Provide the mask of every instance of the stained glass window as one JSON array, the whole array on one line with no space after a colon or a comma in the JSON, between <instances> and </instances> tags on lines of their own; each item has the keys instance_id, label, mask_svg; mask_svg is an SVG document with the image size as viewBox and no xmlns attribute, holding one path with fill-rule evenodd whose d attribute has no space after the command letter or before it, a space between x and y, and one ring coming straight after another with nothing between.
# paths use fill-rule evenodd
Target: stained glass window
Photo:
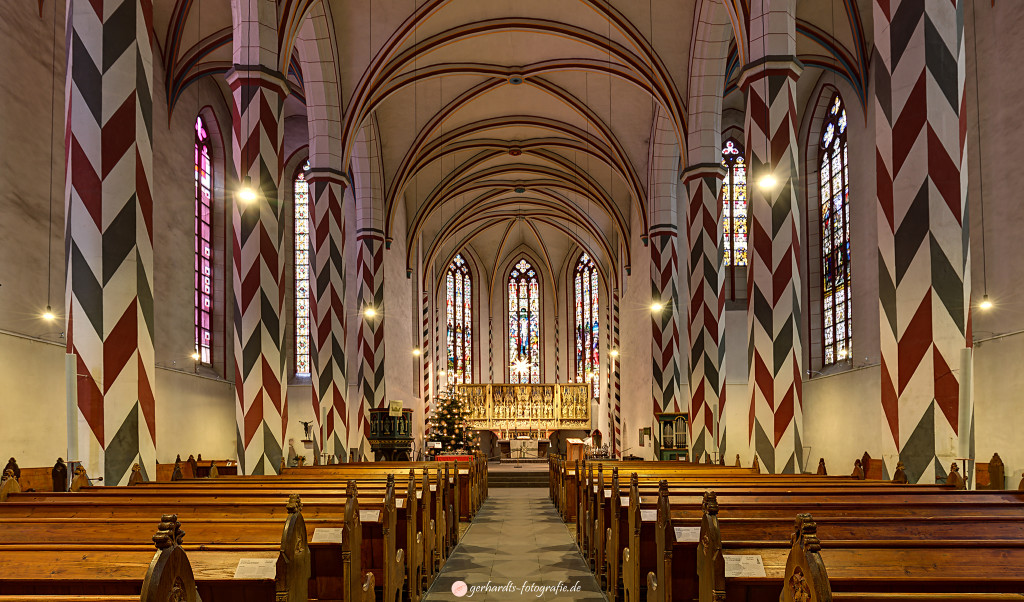
<instances>
[{"instance_id":1,"label":"stained glass window","mask_svg":"<svg viewBox=\"0 0 1024 602\"><path fill-rule=\"evenodd\" d=\"M593 260L584 251L577 262L574 272L576 382L592 382L593 397L599 397L600 385L599 340L599 307L598 270Z\"/></svg>"},{"instance_id":2,"label":"stained glass window","mask_svg":"<svg viewBox=\"0 0 1024 602\"><path fill-rule=\"evenodd\" d=\"M294 270L295 274L294 291L295 321L295 373L300 374L310 374L310 303L309 252L310 248L309 227L310 218L309 209L309 197L307 177L309 166L308 160L294 180Z\"/></svg>"},{"instance_id":3,"label":"stained glass window","mask_svg":"<svg viewBox=\"0 0 1024 602\"><path fill-rule=\"evenodd\" d=\"M540 383L540 366L541 362L540 339L540 301L539 280L536 269L524 258L519 260L511 269L508 279L508 291L509 373L510 383Z\"/></svg>"},{"instance_id":4,"label":"stained glass window","mask_svg":"<svg viewBox=\"0 0 1024 602\"><path fill-rule=\"evenodd\" d=\"M723 145L722 160L726 173L721 192L723 207L723 258L725 266L747 266L747 244L748 240L747 211L746 169L742 145L734 139L729 138Z\"/></svg>"},{"instance_id":5,"label":"stained glass window","mask_svg":"<svg viewBox=\"0 0 1024 602\"><path fill-rule=\"evenodd\" d=\"M446 278L447 346L448 353L447 366L448 382L454 384L466 384L472 382L472 280L469 268L462 254L456 254L448 268Z\"/></svg>"},{"instance_id":6,"label":"stained glass window","mask_svg":"<svg viewBox=\"0 0 1024 602\"><path fill-rule=\"evenodd\" d=\"M823 359L826 366L852 357L852 324L851 265L850 259L847 116L841 97L837 93L833 96L823 125L820 149L820 179L822 281Z\"/></svg>"},{"instance_id":7,"label":"stained glass window","mask_svg":"<svg viewBox=\"0 0 1024 602\"><path fill-rule=\"evenodd\" d=\"M212 329L211 324L212 302L212 168L209 132L202 117L198 115L195 122L194 153L195 204L194 209L194 335L195 345L194 350L202 364L211 364Z\"/></svg>"}]
</instances>

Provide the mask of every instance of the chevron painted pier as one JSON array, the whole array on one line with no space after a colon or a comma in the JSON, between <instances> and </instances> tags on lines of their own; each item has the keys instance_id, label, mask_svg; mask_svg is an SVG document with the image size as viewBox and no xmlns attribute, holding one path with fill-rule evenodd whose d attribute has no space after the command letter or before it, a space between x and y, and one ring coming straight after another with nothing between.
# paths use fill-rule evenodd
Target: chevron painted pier
<instances>
[{"instance_id":1,"label":"chevron painted pier","mask_svg":"<svg viewBox=\"0 0 1024 602\"><path fill-rule=\"evenodd\" d=\"M719 163L694 165L683 172L683 180L688 189L687 225L690 247L687 259L687 273L690 294L687 309L687 328L689 352L688 368L691 458L702 459L707 451L716 457L715 425L719 420L725 402L724 353L724 264L722 252L722 203L718 200L725 170Z\"/></svg>"},{"instance_id":2,"label":"chevron painted pier","mask_svg":"<svg viewBox=\"0 0 1024 602\"><path fill-rule=\"evenodd\" d=\"M107 485L127 484L133 464L140 463L144 477L156 478L153 325L153 200L151 192L153 107L152 98L153 41L151 37L152 3L146 0L94 0L68 2L66 33L68 62L65 92L66 121L65 238L66 270L66 350L77 363L78 456L91 476L101 476Z\"/></svg>"},{"instance_id":3,"label":"chevron painted pier","mask_svg":"<svg viewBox=\"0 0 1024 602\"><path fill-rule=\"evenodd\" d=\"M344 311L345 285L344 254L345 250L345 219L342 203L348 180L334 170L312 167L307 176L312 204L310 215L311 244L313 251L310 255L312 337L310 348L312 379L312 400L314 417L318 427L318 442L323 452L343 462L347 457L348 422L346 359L346 316Z\"/></svg>"},{"instance_id":4,"label":"chevron painted pier","mask_svg":"<svg viewBox=\"0 0 1024 602\"><path fill-rule=\"evenodd\" d=\"M802 472L802 372L800 238L802 219L797 198L796 82L802 66L793 56L765 56L747 66L741 78L741 86L747 91L746 146L750 178L754 185L748 188L749 207L748 298L748 378L749 402L748 437L762 467L772 473ZM759 180L770 174L776 179L773 185L763 186Z\"/></svg>"},{"instance_id":5,"label":"chevron painted pier","mask_svg":"<svg viewBox=\"0 0 1024 602\"><path fill-rule=\"evenodd\" d=\"M234 360L238 457L245 474L275 474L280 470L287 413L285 357L282 347L285 325L282 319L286 291L285 264L280 252L283 236L284 209L279 197L281 170L280 150L282 141L281 114L287 86L282 76L262 68L237 65L227 76L234 98L234 155L242 177L250 176L257 198L249 203L236 197L232 211L234 299Z\"/></svg>"},{"instance_id":6,"label":"chevron painted pier","mask_svg":"<svg viewBox=\"0 0 1024 602\"><path fill-rule=\"evenodd\" d=\"M961 379L971 368L970 340L970 272L965 99L964 1L928 2L905 0L875 0L873 8L875 35L874 96L878 214L878 245L881 352L881 389L886 471L891 475L900 459L911 482L931 482L935 476L943 477L954 458L973 452L973 409L971 396L961 397Z\"/></svg>"}]
</instances>

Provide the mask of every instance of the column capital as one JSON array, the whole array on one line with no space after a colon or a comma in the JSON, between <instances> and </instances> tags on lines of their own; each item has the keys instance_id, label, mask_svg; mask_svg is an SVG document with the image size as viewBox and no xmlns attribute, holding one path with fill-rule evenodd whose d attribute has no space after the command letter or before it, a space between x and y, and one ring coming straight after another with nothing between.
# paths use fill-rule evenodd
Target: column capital
<instances>
[{"instance_id":1,"label":"column capital","mask_svg":"<svg viewBox=\"0 0 1024 602\"><path fill-rule=\"evenodd\" d=\"M285 75L280 72L261 65L250 65L234 64L226 73L225 78L229 86L233 90L246 85L272 89L284 97L290 93L290 86Z\"/></svg>"},{"instance_id":2,"label":"column capital","mask_svg":"<svg viewBox=\"0 0 1024 602\"><path fill-rule=\"evenodd\" d=\"M701 163L690 165L683 169L680 175L680 179L684 184L688 184L692 180L707 177L714 177L718 179L724 179L726 174L726 168L720 163Z\"/></svg>"},{"instance_id":3,"label":"column capital","mask_svg":"<svg viewBox=\"0 0 1024 602\"><path fill-rule=\"evenodd\" d=\"M738 87L744 91L753 83L767 76L778 75L785 75L797 81L805 66L795 55L769 55L746 64L743 68L738 80Z\"/></svg>"},{"instance_id":4,"label":"column capital","mask_svg":"<svg viewBox=\"0 0 1024 602\"><path fill-rule=\"evenodd\" d=\"M309 182L326 182L339 184L347 189L351 186L351 182L347 174L337 169L325 167L311 167L306 173L306 180Z\"/></svg>"},{"instance_id":5,"label":"column capital","mask_svg":"<svg viewBox=\"0 0 1024 602\"><path fill-rule=\"evenodd\" d=\"M674 237L678 236L678 229L677 225L669 223L663 223L661 224L655 224L650 227L648 233L648 238L663 237Z\"/></svg>"}]
</instances>

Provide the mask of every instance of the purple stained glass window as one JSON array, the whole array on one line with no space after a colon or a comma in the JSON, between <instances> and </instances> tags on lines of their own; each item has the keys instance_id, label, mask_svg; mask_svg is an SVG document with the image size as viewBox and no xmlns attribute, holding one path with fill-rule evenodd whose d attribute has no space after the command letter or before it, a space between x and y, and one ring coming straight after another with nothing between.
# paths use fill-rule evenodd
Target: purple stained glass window
<instances>
[{"instance_id":1,"label":"purple stained glass window","mask_svg":"<svg viewBox=\"0 0 1024 602\"><path fill-rule=\"evenodd\" d=\"M457 254L449 265L446 276L447 342L447 366L448 382L454 384L467 384L472 382L472 277L466 261L462 254Z\"/></svg>"},{"instance_id":2,"label":"purple stained glass window","mask_svg":"<svg viewBox=\"0 0 1024 602\"><path fill-rule=\"evenodd\" d=\"M508 279L509 369L509 383L540 383L541 352L540 347L540 298L539 281L536 269L524 258L518 261L510 271Z\"/></svg>"},{"instance_id":3,"label":"purple stained glass window","mask_svg":"<svg viewBox=\"0 0 1024 602\"><path fill-rule=\"evenodd\" d=\"M852 357L852 310L849 211L847 115L841 98L837 92L829 103L829 111L822 125L820 147L819 176L821 219L822 297L823 363L827 366Z\"/></svg>"},{"instance_id":4,"label":"purple stained glass window","mask_svg":"<svg viewBox=\"0 0 1024 602\"><path fill-rule=\"evenodd\" d=\"M309 185L307 180L309 165L308 160L296 176L294 182L294 295L295 317L295 374L310 374L310 291L309 262L310 240Z\"/></svg>"},{"instance_id":5,"label":"purple stained glass window","mask_svg":"<svg viewBox=\"0 0 1024 602\"><path fill-rule=\"evenodd\" d=\"M194 233L194 325L195 351L199 356L199 361L204 364L210 364L212 360L212 326L211 322L212 302L212 167L209 132L202 117L198 115L195 122L194 152L195 208Z\"/></svg>"},{"instance_id":6,"label":"purple stained glass window","mask_svg":"<svg viewBox=\"0 0 1024 602\"><path fill-rule=\"evenodd\" d=\"M599 307L598 274L597 266L585 251L577 261L574 271L576 382L591 382L594 399L599 397L600 387L599 336Z\"/></svg>"},{"instance_id":7,"label":"purple stained glass window","mask_svg":"<svg viewBox=\"0 0 1024 602\"><path fill-rule=\"evenodd\" d=\"M724 143L722 154L723 166L727 169L721 192L723 216L723 260L725 266L747 266L747 243L748 239L746 169L742 144L731 138Z\"/></svg>"}]
</instances>

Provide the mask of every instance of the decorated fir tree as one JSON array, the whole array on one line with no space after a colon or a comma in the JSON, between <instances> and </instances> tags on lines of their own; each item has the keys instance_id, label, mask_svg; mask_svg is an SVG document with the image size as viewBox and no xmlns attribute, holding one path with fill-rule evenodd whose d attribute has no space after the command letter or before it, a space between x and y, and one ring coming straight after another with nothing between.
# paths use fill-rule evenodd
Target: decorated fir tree
<instances>
[{"instance_id":1,"label":"decorated fir tree","mask_svg":"<svg viewBox=\"0 0 1024 602\"><path fill-rule=\"evenodd\" d=\"M434 451L439 454L451 454L472 453L479 449L479 437L470 427L468 419L468 411L464 397L457 395L453 387L449 387L436 397L437 405L431 416L430 425L430 440L441 444L440 448Z\"/></svg>"}]
</instances>

